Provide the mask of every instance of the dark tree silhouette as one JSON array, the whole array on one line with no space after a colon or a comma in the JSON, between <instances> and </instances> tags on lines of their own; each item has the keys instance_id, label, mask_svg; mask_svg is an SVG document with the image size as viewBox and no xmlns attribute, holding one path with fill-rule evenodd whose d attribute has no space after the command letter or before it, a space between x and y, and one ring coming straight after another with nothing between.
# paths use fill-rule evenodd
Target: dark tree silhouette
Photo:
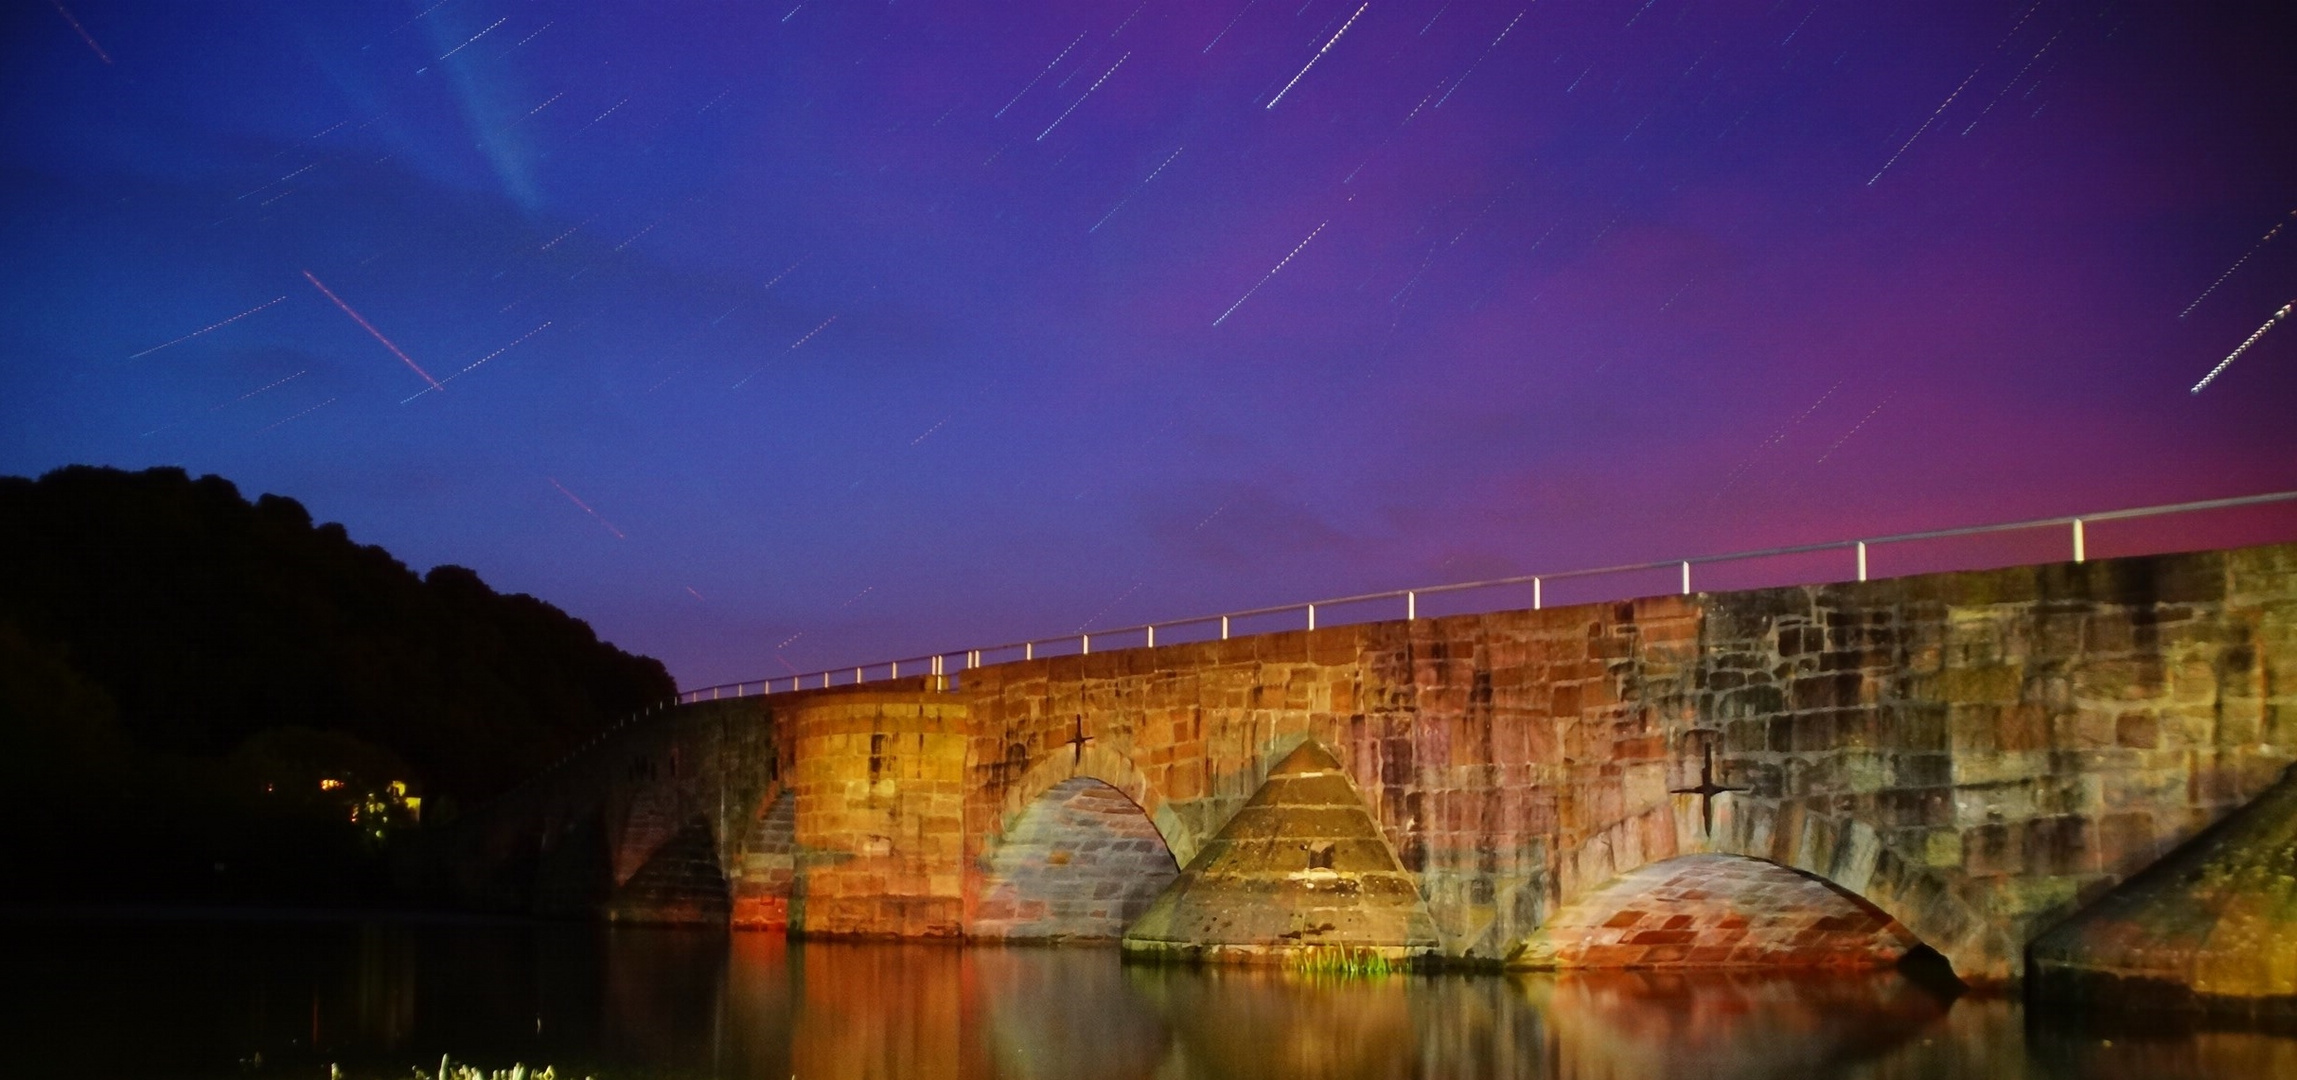
<instances>
[{"instance_id":1,"label":"dark tree silhouette","mask_svg":"<svg viewBox=\"0 0 2297 1080\"><path fill-rule=\"evenodd\" d=\"M423 800L431 820L501 792L619 718L675 692L662 664L601 643L587 624L531 596L496 594L470 569L442 565L419 577L379 547L354 544L339 524L314 525L296 500L267 494L249 504L228 480L165 467L136 473L74 465L32 480L0 477L0 786L0 836L14 836L20 852L45 853L85 888L18 874L17 895L117 892L129 882L177 882L159 891L214 893L215 878L240 883L221 892L243 900L359 876L358 840L374 841L380 819L407 816L386 788L397 780ZM113 874L64 869L123 830L136 831L137 870ZM347 820L370 795L396 807Z\"/></svg>"}]
</instances>

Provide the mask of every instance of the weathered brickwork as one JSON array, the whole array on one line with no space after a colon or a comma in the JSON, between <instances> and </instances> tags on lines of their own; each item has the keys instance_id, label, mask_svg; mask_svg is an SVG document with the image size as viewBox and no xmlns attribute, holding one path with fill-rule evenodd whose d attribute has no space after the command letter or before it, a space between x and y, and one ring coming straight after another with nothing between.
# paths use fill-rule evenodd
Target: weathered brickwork
<instances>
[{"instance_id":1,"label":"weathered brickwork","mask_svg":"<svg viewBox=\"0 0 2297 1080\"><path fill-rule=\"evenodd\" d=\"M2239 1012L2297 1017L2297 772L2194 842L2165 858L2072 919L2046 932L2029 950L2037 979L2063 996L2118 999L2185 1007L2199 1004L2216 1011L2237 1003Z\"/></svg>"},{"instance_id":2,"label":"weathered brickwork","mask_svg":"<svg viewBox=\"0 0 2297 1080\"><path fill-rule=\"evenodd\" d=\"M1004 664L957 674L953 686L915 680L696 706L619 734L479 817L444 870L464 894L538 907L545 879L584 889L643 863L669 822L712 821L730 878L747 881L743 850L779 791L794 799L788 925L797 932L956 935L980 920L997 846L1045 793L1079 776L1109 784L1141 809L1183 865L1259 790L1276 758L1309 738L1332 749L1421 895L1447 955L1501 963L1554 913L1646 864L1698 852L1756 857L1823 878L1875 904L1974 979L2011 977L2032 937L2262 791L2297 754L2297 548L2281 546L1361 625ZM1694 786L1709 746L1720 785L1709 826Z\"/></svg>"},{"instance_id":3,"label":"weathered brickwork","mask_svg":"<svg viewBox=\"0 0 2297 1080\"><path fill-rule=\"evenodd\" d=\"M782 789L757 818L735 855L735 877L731 885L731 925L744 930L786 930L789 926L789 900L795 880L795 793Z\"/></svg>"},{"instance_id":4,"label":"weathered brickwork","mask_svg":"<svg viewBox=\"0 0 2297 1080\"><path fill-rule=\"evenodd\" d=\"M1811 877L1766 861L1724 855L1688 855L1653 863L1628 873L1556 912L1532 937L1516 960L1520 966L1538 968L1815 968L1848 969L1884 967L1895 964L1918 943L1912 933L1888 915Z\"/></svg>"},{"instance_id":5,"label":"weathered brickwork","mask_svg":"<svg viewBox=\"0 0 2297 1080\"><path fill-rule=\"evenodd\" d=\"M763 813L790 761L789 748L760 702L749 699L685 708L621 728L501 799L467 815L452 829L432 836L421 856L402 860L396 871L409 889L427 889L469 906L492 910L521 910L553 916L607 917L613 911L639 918L635 899L622 893L657 850L695 820L706 822L720 868L733 866L744 829L739 823Z\"/></svg>"},{"instance_id":6,"label":"weathered brickwork","mask_svg":"<svg viewBox=\"0 0 2297 1080\"><path fill-rule=\"evenodd\" d=\"M1400 865L1337 759L1312 740L1287 753L1257 792L1123 935L1124 950L1143 957L1253 963L1305 959L1323 950L1401 960L1436 952L1441 947L1412 876Z\"/></svg>"},{"instance_id":7,"label":"weathered brickwork","mask_svg":"<svg viewBox=\"0 0 2297 1080\"><path fill-rule=\"evenodd\" d=\"M1179 868L1153 824L1139 808L1114 787L1089 778L1073 778L1055 786L1033 802L1005 833L982 871L979 902L966 931L971 938L1015 940L1114 941L1173 882Z\"/></svg>"},{"instance_id":8,"label":"weathered brickwork","mask_svg":"<svg viewBox=\"0 0 2297 1080\"><path fill-rule=\"evenodd\" d=\"M615 889L606 909L606 918L618 922L721 925L729 921L730 897L709 822L698 818L656 845L644 863Z\"/></svg>"},{"instance_id":9,"label":"weathered brickwork","mask_svg":"<svg viewBox=\"0 0 2297 1080\"><path fill-rule=\"evenodd\" d=\"M1693 707L1686 693L1697 652L1698 610L1689 599L1664 598L1637 603L1338 628L1006 665L967 674L976 719L974 806L1000 804L1010 777L1073 736L1077 716L1102 748L1126 748L1120 759L1143 787L1138 796L1184 861L1261 786L1271 754L1310 736L1337 750L1406 869L1416 874L1449 952L1500 959L1545 911L1555 880L1596 885L1650 858L1676 854L1665 721L1687 722Z\"/></svg>"},{"instance_id":10,"label":"weathered brickwork","mask_svg":"<svg viewBox=\"0 0 2297 1080\"><path fill-rule=\"evenodd\" d=\"M1504 959L1557 907L1647 862L1705 850L1759 857L1827 878L1875 902L1976 979L2010 977L2030 937L2261 790L2297 748L2297 695L2271 673L2297 660L2295 550L2287 546L1359 626L1014 664L967 675L977 720L972 805L998 805L1012 782L1083 725L1103 748L1119 749L1177 855L1193 848L1260 786L1270 755L1304 734L1336 747L1423 894L1452 955ZM1669 792L1697 783L1700 750L1714 739L1721 782L1753 790L1719 797L1711 836L1694 797Z\"/></svg>"},{"instance_id":11,"label":"weathered brickwork","mask_svg":"<svg viewBox=\"0 0 2297 1080\"><path fill-rule=\"evenodd\" d=\"M817 698L789 717L795 744L794 792L797 872L791 904L791 928L802 933L832 935L956 936L964 928L962 851L967 717L962 702L901 693L859 693Z\"/></svg>"},{"instance_id":12,"label":"weathered brickwork","mask_svg":"<svg viewBox=\"0 0 2297 1080\"><path fill-rule=\"evenodd\" d=\"M1807 591L1807 602L1779 592L1717 596L1708 602L1706 679L1698 694L1701 720L1721 729L1734 778L1755 790L1726 802L1713 848L1770 858L1827 877L1888 909L1957 964L1981 976L2009 974L2034 936L2262 792L2297 755L2297 637L2297 548L2281 547L1935 576Z\"/></svg>"}]
</instances>

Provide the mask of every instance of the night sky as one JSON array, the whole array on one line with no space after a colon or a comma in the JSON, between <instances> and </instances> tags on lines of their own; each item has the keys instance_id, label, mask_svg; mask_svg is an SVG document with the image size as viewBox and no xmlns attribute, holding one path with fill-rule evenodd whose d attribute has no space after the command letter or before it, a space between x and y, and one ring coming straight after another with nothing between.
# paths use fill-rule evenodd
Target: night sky
<instances>
[{"instance_id":1,"label":"night sky","mask_svg":"<svg viewBox=\"0 0 2297 1080\"><path fill-rule=\"evenodd\" d=\"M71 462L177 466L288 495L421 569L448 561L560 605L694 685L1362 591L2297 487L2297 326L2271 331L2198 395L2188 390L2297 291L2297 6L2269 3L1436 0L1075 0L1060 3L12 0L0 6L0 473L34 474Z\"/></svg>"}]
</instances>

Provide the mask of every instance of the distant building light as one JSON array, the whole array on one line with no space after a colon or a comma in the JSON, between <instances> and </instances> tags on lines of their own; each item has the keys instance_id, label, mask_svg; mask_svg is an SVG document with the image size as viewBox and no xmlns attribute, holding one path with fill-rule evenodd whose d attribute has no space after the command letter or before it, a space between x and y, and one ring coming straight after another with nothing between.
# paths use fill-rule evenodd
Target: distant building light
<instances>
[{"instance_id":1,"label":"distant building light","mask_svg":"<svg viewBox=\"0 0 2297 1080\"><path fill-rule=\"evenodd\" d=\"M324 778L319 781L319 786L320 790L326 791L339 789L343 787L343 781L336 779Z\"/></svg>"}]
</instances>

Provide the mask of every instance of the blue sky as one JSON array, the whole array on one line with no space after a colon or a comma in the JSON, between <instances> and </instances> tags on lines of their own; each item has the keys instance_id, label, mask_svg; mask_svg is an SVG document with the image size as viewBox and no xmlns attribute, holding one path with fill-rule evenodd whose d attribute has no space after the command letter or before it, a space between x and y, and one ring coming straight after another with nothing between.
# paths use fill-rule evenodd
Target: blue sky
<instances>
[{"instance_id":1,"label":"blue sky","mask_svg":"<svg viewBox=\"0 0 2297 1080\"><path fill-rule=\"evenodd\" d=\"M1373 589L2297 487L2297 329L2270 333L2201 395L2187 389L2297 291L2297 235L2259 241L2297 209L2297 35L2287 6L2045 3L1514 3L608 4L522 0L350 5L76 1L12 5L1 47L0 470L172 464L288 495L420 568L449 561L561 605L695 685ZM2239 540L2202 522L2170 544Z\"/></svg>"}]
</instances>

